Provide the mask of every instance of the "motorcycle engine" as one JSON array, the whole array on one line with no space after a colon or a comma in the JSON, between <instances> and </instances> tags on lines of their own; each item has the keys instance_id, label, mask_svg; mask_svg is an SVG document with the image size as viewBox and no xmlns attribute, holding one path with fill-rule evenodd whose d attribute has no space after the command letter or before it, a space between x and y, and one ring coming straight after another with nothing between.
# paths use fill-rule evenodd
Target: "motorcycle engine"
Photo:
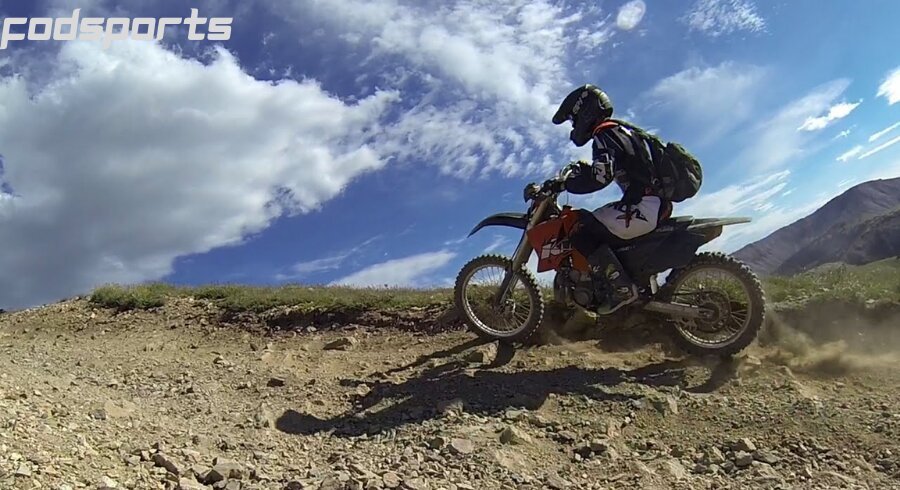
<instances>
[{"instance_id":1,"label":"motorcycle engine","mask_svg":"<svg viewBox=\"0 0 900 490\"><path fill-rule=\"evenodd\" d=\"M554 288L557 300L571 301L585 309L594 310L605 298L607 294L606 285L604 281L594 281L591 273L578 271L573 269L570 264L564 264L558 271L554 280Z\"/></svg>"},{"instance_id":2,"label":"motorcycle engine","mask_svg":"<svg viewBox=\"0 0 900 490\"><path fill-rule=\"evenodd\" d=\"M568 278L572 286L572 299L575 303L584 308L591 309L597 300L597 293L595 289L595 285L590 274L574 270L568 270Z\"/></svg>"}]
</instances>

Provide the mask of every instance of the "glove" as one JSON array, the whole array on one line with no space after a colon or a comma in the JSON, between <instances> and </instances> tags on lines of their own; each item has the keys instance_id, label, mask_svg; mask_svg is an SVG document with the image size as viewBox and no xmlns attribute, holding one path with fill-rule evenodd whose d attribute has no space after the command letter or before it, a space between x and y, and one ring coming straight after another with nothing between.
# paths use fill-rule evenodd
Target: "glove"
<instances>
[{"instance_id":1,"label":"glove","mask_svg":"<svg viewBox=\"0 0 900 490\"><path fill-rule=\"evenodd\" d=\"M542 184L541 189L542 191L556 193L560 193L566 190L565 182L554 179L548 179Z\"/></svg>"}]
</instances>

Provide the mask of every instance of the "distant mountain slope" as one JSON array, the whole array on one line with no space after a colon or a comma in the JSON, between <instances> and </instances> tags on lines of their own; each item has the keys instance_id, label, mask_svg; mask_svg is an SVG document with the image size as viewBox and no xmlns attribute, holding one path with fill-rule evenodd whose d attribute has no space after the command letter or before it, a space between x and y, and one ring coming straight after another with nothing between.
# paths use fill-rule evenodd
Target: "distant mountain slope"
<instances>
[{"instance_id":1,"label":"distant mountain slope","mask_svg":"<svg viewBox=\"0 0 900 490\"><path fill-rule=\"evenodd\" d=\"M825 263L836 262L851 264L863 264L889 257L900 255L900 206L891 212L854 224L837 225L786 260L774 273L781 275L789 275L804 271Z\"/></svg>"},{"instance_id":2,"label":"distant mountain slope","mask_svg":"<svg viewBox=\"0 0 900 490\"><path fill-rule=\"evenodd\" d=\"M812 214L774 232L768 236L737 251L733 255L751 266L757 273L765 275L793 273L828 262L843 261L850 263L863 263L897 254L900 200L900 178L866 182L853 187L831 200Z\"/></svg>"}]
</instances>

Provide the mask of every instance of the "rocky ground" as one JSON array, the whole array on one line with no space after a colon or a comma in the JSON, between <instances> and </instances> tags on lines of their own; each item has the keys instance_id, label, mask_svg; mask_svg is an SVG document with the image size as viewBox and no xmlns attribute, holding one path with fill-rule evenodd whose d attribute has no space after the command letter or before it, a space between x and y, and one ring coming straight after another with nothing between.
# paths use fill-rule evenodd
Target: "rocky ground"
<instances>
[{"instance_id":1,"label":"rocky ground","mask_svg":"<svg viewBox=\"0 0 900 490\"><path fill-rule=\"evenodd\" d=\"M615 348L592 340L516 350L478 342L466 332L424 333L349 325L338 329L269 333L258 324L222 325L213 306L181 299L155 311L116 313L75 300L40 309L0 315L0 489L103 489L398 489L827 488L900 488L900 370L889 345L880 352L855 353L838 344L796 343L753 348L735 360L689 360L659 344Z\"/></svg>"}]
</instances>

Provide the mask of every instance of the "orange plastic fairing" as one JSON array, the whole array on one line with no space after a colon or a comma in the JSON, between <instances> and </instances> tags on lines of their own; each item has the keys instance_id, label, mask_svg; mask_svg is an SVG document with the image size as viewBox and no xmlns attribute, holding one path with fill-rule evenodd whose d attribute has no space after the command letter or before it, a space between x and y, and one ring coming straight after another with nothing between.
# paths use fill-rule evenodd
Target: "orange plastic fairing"
<instances>
[{"instance_id":1,"label":"orange plastic fairing","mask_svg":"<svg viewBox=\"0 0 900 490\"><path fill-rule=\"evenodd\" d=\"M537 225L527 232L528 239L538 255L537 272L543 272L557 269L570 254L573 258L573 267L577 270L587 270L589 265L582 255L572 248L569 238L578 225L577 214L570 210L564 210L560 216Z\"/></svg>"}]
</instances>

